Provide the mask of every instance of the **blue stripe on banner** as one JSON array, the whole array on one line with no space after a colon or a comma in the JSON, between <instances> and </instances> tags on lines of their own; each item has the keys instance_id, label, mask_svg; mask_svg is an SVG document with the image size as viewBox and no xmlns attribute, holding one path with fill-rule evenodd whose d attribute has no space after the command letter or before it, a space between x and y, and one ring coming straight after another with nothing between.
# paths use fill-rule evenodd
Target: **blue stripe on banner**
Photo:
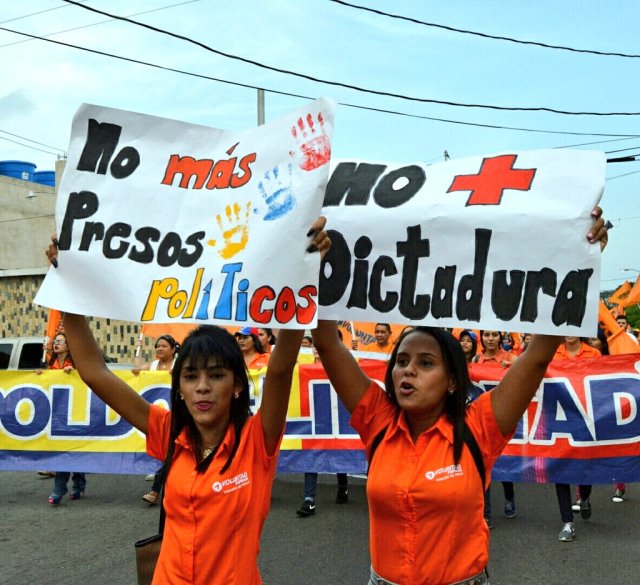
<instances>
[{"instance_id":1,"label":"blue stripe on banner","mask_svg":"<svg viewBox=\"0 0 640 585\"><path fill-rule=\"evenodd\" d=\"M308 472L333 473L348 473L359 474L366 473L367 466L363 450L281 450L278 461L278 471L283 472L301 473Z\"/></svg>"},{"instance_id":2,"label":"blue stripe on banner","mask_svg":"<svg viewBox=\"0 0 640 585\"><path fill-rule=\"evenodd\" d=\"M588 459L569 459L520 457L503 455L497 461L492 472L492 480L501 481L555 483L588 484L608 484L620 482L630 483L640 481L640 457L616 457Z\"/></svg>"},{"instance_id":3,"label":"blue stripe on banner","mask_svg":"<svg viewBox=\"0 0 640 585\"><path fill-rule=\"evenodd\" d=\"M0 470L23 471L32 471L38 469L57 471L124 474L148 474L157 472L162 462L151 457L145 453L114 453L69 451L71 452L41 452L0 450Z\"/></svg>"}]
</instances>

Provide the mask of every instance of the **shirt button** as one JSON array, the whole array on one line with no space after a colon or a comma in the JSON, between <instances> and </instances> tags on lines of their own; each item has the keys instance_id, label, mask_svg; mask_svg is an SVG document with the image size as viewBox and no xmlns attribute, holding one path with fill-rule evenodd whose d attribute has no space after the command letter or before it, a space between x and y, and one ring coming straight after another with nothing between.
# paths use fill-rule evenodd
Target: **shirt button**
<instances>
[{"instance_id":1,"label":"shirt button","mask_svg":"<svg viewBox=\"0 0 640 585\"><path fill-rule=\"evenodd\" d=\"M414 464L417 462L417 459L414 457L412 457L410 461L413 465Z\"/></svg>"}]
</instances>

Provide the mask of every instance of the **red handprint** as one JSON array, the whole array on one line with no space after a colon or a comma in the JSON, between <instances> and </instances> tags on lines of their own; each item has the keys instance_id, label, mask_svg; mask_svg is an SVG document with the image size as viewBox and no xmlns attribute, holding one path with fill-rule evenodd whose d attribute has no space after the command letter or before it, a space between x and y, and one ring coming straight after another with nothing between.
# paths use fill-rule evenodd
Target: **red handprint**
<instances>
[{"instance_id":1,"label":"red handprint","mask_svg":"<svg viewBox=\"0 0 640 585\"><path fill-rule=\"evenodd\" d=\"M292 128L292 134L298 144L298 148L302 156L298 166L303 170L312 171L329 162L331 154L331 146L329 137L325 134L324 119L320 112L317 117L320 133L321 134L317 134L316 127L311 113L308 113L304 121L301 116ZM290 154L295 155L292 151Z\"/></svg>"}]
</instances>

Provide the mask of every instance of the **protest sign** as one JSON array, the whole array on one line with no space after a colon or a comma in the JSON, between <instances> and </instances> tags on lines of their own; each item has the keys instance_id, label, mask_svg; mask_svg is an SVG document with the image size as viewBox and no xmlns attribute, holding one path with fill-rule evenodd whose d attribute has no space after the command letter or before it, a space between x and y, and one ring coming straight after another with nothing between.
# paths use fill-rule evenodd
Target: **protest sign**
<instances>
[{"instance_id":1,"label":"protest sign","mask_svg":"<svg viewBox=\"0 0 640 585\"><path fill-rule=\"evenodd\" d=\"M316 322L319 255L307 254L306 232L319 214L328 175L335 103L330 100L317 100L275 121L243 132L230 132L130 112L89 105L82 105L73 121L69 153L56 204L56 223L59 245L59 268L50 270L34 302L68 312L149 323L153 322L266 324L302 329Z\"/></svg>"},{"instance_id":2,"label":"protest sign","mask_svg":"<svg viewBox=\"0 0 640 585\"><path fill-rule=\"evenodd\" d=\"M598 309L600 247L589 244L586 237L592 222L591 212L603 193L605 158L602 152L559 150L522 152L454 160L429 166L420 164L398 165L347 160L333 161L322 212L327 216L333 246L324 260L320 283L320 317L327 319L399 323L590 336L595 335Z\"/></svg>"},{"instance_id":3,"label":"protest sign","mask_svg":"<svg viewBox=\"0 0 640 585\"><path fill-rule=\"evenodd\" d=\"M552 362L537 393L493 471L493 479L509 481L578 483L640 482L640 362L637 355L619 355L580 360L564 360ZM0 470L59 469L104 473L154 473L159 463L145 454L144 436L112 411L83 384L76 372L46 371L39 377L30 372L0 371ZM285 472L365 473L366 464L362 442L349 423L349 415L333 390L320 363L298 365L293 378L291 397L278 468ZM170 377L167 372L141 372L138 377L127 371L115 372L151 403L168 406ZM470 368L475 392L479 394L494 388L507 370L496 365L472 364ZM375 380L383 380L386 364L384 360L360 360L360 367ZM263 370L252 372L252 409L258 408Z\"/></svg>"}]
</instances>

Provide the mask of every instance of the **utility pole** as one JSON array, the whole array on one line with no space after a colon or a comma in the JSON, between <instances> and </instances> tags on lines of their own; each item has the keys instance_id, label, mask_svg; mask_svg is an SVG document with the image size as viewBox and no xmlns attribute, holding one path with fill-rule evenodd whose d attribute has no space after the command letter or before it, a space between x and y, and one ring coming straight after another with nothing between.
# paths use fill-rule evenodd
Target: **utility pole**
<instances>
[{"instance_id":1,"label":"utility pole","mask_svg":"<svg viewBox=\"0 0 640 585\"><path fill-rule=\"evenodd\" d=\"M265 97L263 89L257 89L257 122L259 126L264 125L265 119Z\"/></svg>"}]
</instances>

